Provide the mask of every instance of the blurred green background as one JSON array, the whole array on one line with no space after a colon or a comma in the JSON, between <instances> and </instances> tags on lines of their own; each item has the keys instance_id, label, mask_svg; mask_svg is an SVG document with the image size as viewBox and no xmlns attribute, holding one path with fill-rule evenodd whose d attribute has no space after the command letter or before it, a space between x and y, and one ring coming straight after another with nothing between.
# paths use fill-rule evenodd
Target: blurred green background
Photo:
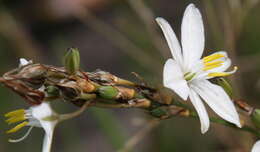
<instances>
[{"instance_id":1,"label":"blurred green background","mask_svg":"<svg viewBox=\"0 0 260 152\"><path fill-rule=\"evenodd\" d=\"M230 79L236 92L236 98L246 100L249 104L259 107L260 75L260 7L257 0L121 0L22 0L0 0L0 74L18 66L18 58L23 57L38 62L51 65L62 66L61 61L66 49L73 46L79 48L81 52L82 68L87 71L92 71L98 68L112 73L125 79L136 80L130 72L137 72L154 87L161 87L163 62L171 56L165 40L159 28L154 21L155 17L159 16L163 17L169 21L179 37L182 17L185 7L192 2L201 10L204 20L206 35L206 54L211 51L226 50L240 70ZM143 111L135 109L103 109L91 108L78 118L64 122L57 127L53 144L53 152L113 152L119 150L129 138L144 126L150 118ZM253 143L252 137L246 133L236 132L232 129L216 125L211 125L211 129L204 135L200 134L200 122L192 119L173 118L161 122L159 126L154 129L134 147L133 152L189 152L248 152ZM8 138L17 138L23 135L26 129L11 135L6 135L5 131L11 127L4 123L5 118L1 117L0 126L1 130L0 145L0 152L13 152L17 151L32 152L40 151L44 132L42 129L35 128L27 139L19 143L8 143ZM0 111L1 115L14 109L29 107L22 99L7 88L0 87ZM64 113L76 110L71 104L60 102L55 105L58 112Z\"/></svg>"}]
</instances>

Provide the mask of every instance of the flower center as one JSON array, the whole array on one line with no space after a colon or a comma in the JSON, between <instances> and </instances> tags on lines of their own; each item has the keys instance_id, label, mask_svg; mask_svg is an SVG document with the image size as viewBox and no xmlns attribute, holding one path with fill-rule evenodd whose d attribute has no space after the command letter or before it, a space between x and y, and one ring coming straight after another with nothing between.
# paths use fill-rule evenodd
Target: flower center
<instances>
[{"instance_id":1,"label":"flower center","mask_svg":"<svg viewBox=\"0 0 260 152\"><path fill-rule=\"evenodd\" d=\"M196 74L197 73L188 72L184 74L184 79L187 81L193 80L192 79Z\"/></svg>"}]
</instances>

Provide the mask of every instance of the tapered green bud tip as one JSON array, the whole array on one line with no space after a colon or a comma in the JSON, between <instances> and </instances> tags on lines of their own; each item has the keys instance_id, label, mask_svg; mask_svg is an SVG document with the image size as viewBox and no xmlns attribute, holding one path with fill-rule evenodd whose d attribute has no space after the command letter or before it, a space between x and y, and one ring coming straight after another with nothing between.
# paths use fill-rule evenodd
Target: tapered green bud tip
<instances>
[{"instance_id":1,"label":"tapered green bud tip","mask_svg":"<svg viewBox=\"0 0 260 152\"><path fill-rule=\"evenodd\" d=\"M260 109L256 109L252 112L251 117L251 119L254 125L258 128L260 128Z\"/></svg>"},{"instance_id":2,"label":"tapered green bud tip","mask_svg":"<svg viewBox=\"0 0 260 152\"><path fill-rule=\"evenodd\" d=\"M105 99L116 99L119 93L119 91L115 88L111 86L101 86L98 90L99 96Z\"/></svg>"},{"instance_id":3,"label":"tapered green bud tip","mask_svg":"<svg viewBox=\"0 0 260 152\"><path fill-rule=\"evenodd\" d=\"M80 57L79 50L76 48L69 48L67 52L64 57L64 65L68 73L69 72L71 74L75 74L77 70L78 71L80 67Z\"/></svg>"}]
</instances>

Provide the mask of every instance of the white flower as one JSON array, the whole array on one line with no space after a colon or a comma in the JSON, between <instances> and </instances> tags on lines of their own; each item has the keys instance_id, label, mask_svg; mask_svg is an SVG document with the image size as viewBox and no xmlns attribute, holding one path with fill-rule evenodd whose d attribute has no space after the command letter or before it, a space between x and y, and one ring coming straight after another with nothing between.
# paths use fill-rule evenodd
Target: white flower
<instances>
[{"instance_id":1,"label":"white flower","mask_svg":"<svg viewBox=\"0 0 260 152\"><path fill-rule=\"evenodd\" d=\"M32 60L29 61L23 58L20 58L19 60L20 64L19 62L19 67L25 66L32 63Z\"/></svg>"},{"instance_id":2,"label":"white flower","mask_svg":"<svg viewBox=\"0 0 260 152\"><path fill-rule=\"evenodd\" d=\"M251 151L252 152L260 152L260 140L258 140L254 145Z\"/></svg>"},{"instance_id":3,"label":"white flower","mask_svg":"<svg viewBox=\"0 0 260 152\"><path fill-rule=\"evenodd\" d=\"M184 15L181 27L181 37L182 49L173 30L167 21L160 17L156 19L164 34L168 43L173 59L168 59L164 66L163 77L164 86L171 89L177 93L182 99L187 100L189 97L199 116L201 124L201 132L204 133L209 129L209 118L206 110L201 98L222 118L241 127L238 114L233 103L222 87L211 83L208 79L223 76L227 76L233 73L237 70L237 66L231 72L224 72L231 66L231 61L228 57L226 52L222 51L217 52L201 59L204 49L204 28L202 18L199 10L191 3L186 9Z\"/></svg>"},{"instance_id":4,"label":"white flower","mask_svg":"<svg viewBox=\"0 0 260 152\"><path fill-rule=\"evenodd\" d=\"M4 115L9 118L5 121L9 124L11 124L22 121L24 122L22 122L13 128L7 131L7 133L13 133L17 131L26 126L30 126L30 128L27 132L22 138L15 140L8 140L11 142L19 142L23 140L28 136L30 132L33 127L40 127L44 129L45 133L44 141L43 143L42 152L50 152L51 148L52 140L55 126L56 126L59 120L59 115L54 112L50 106L50 104L46 102L44 102L39 105L30 107L29 109L25 110L26 109L21 109L10 112Z\"/></svg>"}]
</instances>

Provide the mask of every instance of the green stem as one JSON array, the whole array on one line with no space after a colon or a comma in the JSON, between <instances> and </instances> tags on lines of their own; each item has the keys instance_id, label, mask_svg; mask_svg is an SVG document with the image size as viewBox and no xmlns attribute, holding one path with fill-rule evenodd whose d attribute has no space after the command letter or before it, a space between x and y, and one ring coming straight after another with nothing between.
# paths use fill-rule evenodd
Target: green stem
<instances>
[{"instance_id":1,"label":"green stem","mask_svg":"<svg viewBox=\"0 0 260 152\"><path fill-rule=\"evenodd\" d=\"M245 131L251 133L256 136L260 138L260 132L255 129L251 127L246 125L241 128L237 127L237 126L222 119L214 117L211 117L210 120L210 122L216 123L222 125L233 128L238 130ZM173 104L174 105L185 108L186 109L190 111L190 113L188 117L190 117L194 118L199 119L199 117L196 112L195 112L187 105L180 102L178 102L174 101Z\"/></svg>"},{"instance_id":2,"label":"green stem","mask_svg":"<svg viewBox=\"0 0 260 152\"><path fill-rule=\"evenodd\" d=\"M210 122L216 123L222 125L233 128L239 130L248 132L253 134L260 138L260 132L259 132L255 129L249 126L246 126L246 125L241 128L237 127L237 126L222 119L217 118L215 117L211 117L210 120ZM199 119L199 116L193 111L191 111L189 117L190 117L194 118Z\"/></svg>"}]
</instances>

